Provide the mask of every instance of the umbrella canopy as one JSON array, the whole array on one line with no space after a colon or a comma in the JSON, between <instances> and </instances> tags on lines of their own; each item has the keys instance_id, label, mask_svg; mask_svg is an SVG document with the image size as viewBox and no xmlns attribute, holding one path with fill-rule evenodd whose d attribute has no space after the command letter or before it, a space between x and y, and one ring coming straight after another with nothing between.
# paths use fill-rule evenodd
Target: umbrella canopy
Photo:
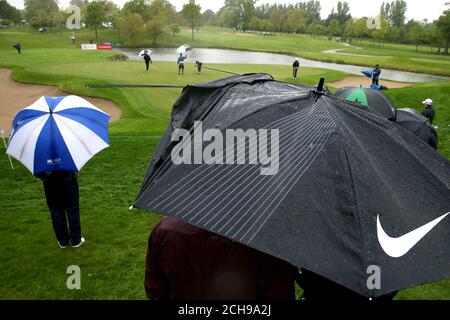
<instances>
[{"instance_id":1,"label":"umbrella canopy","mask_svg":"<svg viewBox=\"0 0 450 320\"><path fill-rule=\"evenodd\" d=\"M145 50L141 50L139 54L140 57L141 55L141 57L146 54L148 54L148 55L152 53L152 51L148 49L143 49Z\"/></svg>"},{"instance_id":2,"label":"umbrella canopy","mask_svg":"<svg viewBox=\"0 0 450 320\"><path fill-rule=\"evenodd\" d=\"M371 78L372 78L373 74L373 72L371 71L362 71L361 73L365 75L366 77Z\"/></svg>"},{"instance_id":3,"label":"umbrella canopy","mask_svg":"<svg viewBox=\"0 0 450 320\"><path fill-rule=\"evenodd\" d=\"M407 108L397 109L396 118L396 123L397 123L406 129L410 131L434 148L436 149L438 141L438 136L436 131L432 125L430 124L429 119L421 115L420 113L413 109Z\"/></svg>"},{"instance_id":4,"label":"umbrella canopy","mask_svg":"<svg viewBox=\"0 0 450 320\"><path fill-rule=\"evenodd\" d=\"M111 117L84 99L76 96L66 96L54 97L44 96L26 108L21 110L15 117L12 124L12 131L7 150L7 154L19 160L34 175L42 172L59 170L78 171L84 166L87 161L100 151L108 147L109 140L108 135L108 121Z\"/></svg>"},{"instance_id":5,"label":"umbrella canopy","mask_svg":"<svg viewBox=\"0 0 450 320\"><path fill-rule=\"evenodd\" d=\"M378 113L386 118L390 120L395 120L395 109L393 104L381 91L370 88L366 88L346 87L335 91L334 96L342 98L352 102L356 102L361 104Z\"/></svg>"},{"instance_id":6,"label":"umbrella canopy","mask_svg":"<svg viewBox=\"0 0 450 320\"><path fill-rule=\"evenodd\" d=\"M309 89L275 81L270 75L257 74L231 77L203 84L187 86L173 108L171 122L154 155L135 203L136 207L163 213L224 236L318 274L366 296L377 296L402 288L449 277L450 218L447 213L450 209L450 162L434 151L428 148L411 133L361 106L325 94L320 98ZM235 146L219 149L230 129L243 130L249 135L231 141L245 142L245 153L238 156ZM193 140L201 141L200 126L207 137L202 140L217 143L214 153L208 143L202 145L205 154L215 155L213 162L201 160L198 143L189 149L190 135L194 134ZM370 266L379 266L381 273L381 289L367 288ZM268 152L270 139L270 155L279 154L278 170L269 169ZM180 152L184 155L193 155L195 159L174 165L173 155ZM185 129L181 142L171 136L180 134L179 129ZM249 164L257 151L262 161ZM254 134L258 133L258 148L255 148ZM231 155L227 162L225 154Z\"/></svg>"},{"instance_id":7,"label":"umbrella canopy","mask_svg":"<svg viewBox=\"0 0 450 320\"><path fill-rule=\"evenodd\" d=\"M186 56L188 51L192 50L192 48L187 44L185 44L177 48L177 52L178 54L182 54Z\"/></svg>"}]
</instances>

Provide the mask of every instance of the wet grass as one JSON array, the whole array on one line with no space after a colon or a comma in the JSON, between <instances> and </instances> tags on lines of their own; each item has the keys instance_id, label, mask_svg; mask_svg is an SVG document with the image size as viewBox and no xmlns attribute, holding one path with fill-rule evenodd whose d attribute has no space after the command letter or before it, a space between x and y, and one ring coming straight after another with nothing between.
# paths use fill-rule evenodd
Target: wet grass
<instances>
[{"instance_id":1,"label":"wet grass","mask_svg":"<svg viewBox=\"0 0 450 320\"><path fill-rule=\"evenodd\" d=\"M154 63L149 73L144 72L143 63L135 62L113 62L106 59L111 52L86 52L71 48L67 34L53 33L46 35L23 33L28 36L23 55L19 56L5 44L21 34L6 34L2 31L0 35L0 66L13 68L13 78L24 82L54 84L72 93L96 96L111 99L123 109L123 118L111 126L111 146L89 162L79 175L82 229L87 241L86 246L78 250L72 249L61 250L56 244L52 230L41 182L30 175L22 165L15 161L16 171L11 171L3 146L0 146L0 210L1 214L0 233L0 299L145 299L143 284L147 236L161 216L143 211L128 209L138 191L149 160L157 145L159 139L145 138L118 138L124 135L160 135L169 121L171 107L179 95L180 89L85 89L84 83L103 83L188 84L219 78L225 74L205 70L200 76L188 64L185 77L177 77L175 63ZM437 112L436 125L444 127L450 123L448 98L450 83L417 85L408 89L391 90L387 92L399 107L411 107L421 109L420 101L428 97L435 99ZM399 292L398 299L450 299L450 281L442 281ZM265 72L273 74L279 80L290 81L290 68L285 66L214 65L235 72ZM320 76L326 76L328 81L339 80L346 75L339 72L314 69L302 69L299 83L315 84ZM80 265L82 275L81 290L68 290L66 286L67 277L66 270L69 265ZM450 157L450 134L446 131L440 131L440 150L445 156ZM199 41L213 42L213 39L199 37ZM90 35L85 31L84 37L87 41ZM297 287L297 297L302 293ZM109 36L101 33L105 40Z\"/></svg>"}]
</instances>

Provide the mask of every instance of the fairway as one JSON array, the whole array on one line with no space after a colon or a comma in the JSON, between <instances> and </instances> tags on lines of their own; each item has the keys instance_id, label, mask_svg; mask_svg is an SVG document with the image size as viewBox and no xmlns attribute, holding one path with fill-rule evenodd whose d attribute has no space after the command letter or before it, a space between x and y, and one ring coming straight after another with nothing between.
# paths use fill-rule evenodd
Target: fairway
<instances>
[{"instance_id":1,"label":"fairway","mask_svg":"<svg viewBox=\"0 0 450 320\"><path fill-rule=\"evenodd\" d=\"M54 32L44 36L26 28L0 30L0 68L12 68L12 79L26 83L55 85L61 90L72 94L109 99L122 109L121 118L110 125L110 147L100 153L87 164L79 174L82 229L87 241L86 246L79 250L72 249L62 250L56 244L41 182L30 174L19 162L13 161L16 170L12 171L2 143L0 150L0 210L1 214L0 235L0 299L146 299L143 283L148 234L162 216L137 209L129 210L139 190L150 159L170 119L172 107L182 90L153 88L88 89L84 84L155 84L184 86L225 77L225 73L204 69L199 75L193 64L186 64L185 76L178 76L176 62L154 62L146 73L143 62L129 61L112 61L108 58L116 52L85 51L72 47L68 40L69 32ZM369 65L364 58L351 56L332 56L320 52L345 47L340 44L323 39L312 39L306 35L278 35L274 37L236 33L229 29L207 27L199 31L192 47L221 47L297 54L303 57L330 61ZM424 83L386 91L397 107L410 107L422 112L421 101L432 96L437 114L434 124L439 127L439 153L450 158L450 105L448 100L450 81ZM345 52L378 54L395 57L379 59L385 67L436 74L450 75L449 57L434 58L424 49L416 54L405 53L405 46L387 46L384 50L349 50ZM342 80L350 75L337 71L308 68L301 68L298 80L292 79L290 66L270 65L240 65L218 64L211 67L238 73L270 73L276 80L307 85L316 85L321 77L326 77L326 84ZM396 299L450 299L450 279L401 291ZM81 290L68 290L66 286L67 275L66 270L69 265L78 265L82 270ZM191 33L184 30L165 46L188 42ZM25 36L23 53L19 56L11 47L11 43ZM116 39L113 31L102 31L99 36L104 40ZM77 38L88 43L91 34L82 30ZM297 299L302 290L297 288Z\"/></svg>"}]
</instances>

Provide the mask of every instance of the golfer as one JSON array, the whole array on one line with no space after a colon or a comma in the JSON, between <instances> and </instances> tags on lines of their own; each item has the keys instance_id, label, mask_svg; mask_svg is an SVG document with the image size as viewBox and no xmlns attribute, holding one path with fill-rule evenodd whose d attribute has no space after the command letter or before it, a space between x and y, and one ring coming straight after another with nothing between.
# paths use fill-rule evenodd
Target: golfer
<instances>
[{"instance_id":1,"label":"golfer","mask_svg":"<svg viewBox=\"0 0 450 320\"><path fill-rule=\"evenodd\" d=\"M430 124L432 124L435 117L435 112L433 108L433 103L432 99L429 98L422 102L425 108L425 109L422 113L422 115L430 120Z\"/></svg>"},{"instance_id":2,"label":"golfer","mask_svg":"<svg viewBox=\"0 0 450 320\"><path fill-rule=\"evenodd\" d=\"M297 79L297 75L299 67L299 62L298 58L296 59L295 60L293 64L293 79Z\"/></svg>"},{"instance_id":3,"label":"golfer","mask_svg":"<svg viewBox=\"0 0 450 320\"><path fill-rule=\"evenodd\" d=\"M378 64L377 64L372 72L372 84L376 84L377 86L379 85L379 81L381 72L381 70Z\"/></svg>"},{"instance_id":4,"label":"golfer","mask_svg":"<svg viewBox=\"0 0 450 320\"><path fill-rule=\"evenodd\" d=\"M184 74L184 66L186 57L181 53L179 54L181 55L179 55L177 63L178 63L178 75L180 75L180 70L181 72L181 74L185 75Z\"/></svg>"},{"instance_id":5,"label":"golfer","mask_svg":"<svg viewBox=\"0 0 450 320\"><path fill-rule=\"evenodd\" d=\"M260 252L218 235L188 224L180 220L172 218L163 218L150 234L148 245L145 279L145 290L149 299L160 300L294 300L295 296L294 282L296 269L286 262Z\"/></svg>"},{"instance_id":6,"label":"golfer","mask_svg":"<svg viewBox=\"0 0 450 320\"><path fill-rule=\"evenodd\" d=\"M75 36L72 32L72 36L71 34L70 38L72 42L72 44L75 44L75 40L76 40Z\"/></svg>"},{"instance_id":7,"label":"golfer","mask_svg":"<svg viewBox=\"0 0 450 320\"><path fill-rule=\"evenodd\" d=\"M79 204L79 191L76 173L71 171L52 171L39 174L36 176L41 179L43 183L47 203L51 216L53 228L60 248L67 248L70 243L75 248L79 247L86 241L81 235Z\"/></svg>"},{"instance_id":8,"label":"golfer","mask_svg":"<svg viewBox=\"0 0 450 320\"><path fill-rule=\"evenodd\" d=\"M17 50L18 54L21 54L21 46L20 42L18 42L14 45L12 46Z\"/></svg>"},{"instance_id":9,"label":"golfer","mask_svg":"<svg viewBox=\"0 0 450 320\"><path fill-rule=\"evenodd\" d=\"M153 62L152 61L149 53L146 51L143 56L143 58L145 62L146 67L146 71L149 71L149 64Z\"/></svg>"}]
</instances>

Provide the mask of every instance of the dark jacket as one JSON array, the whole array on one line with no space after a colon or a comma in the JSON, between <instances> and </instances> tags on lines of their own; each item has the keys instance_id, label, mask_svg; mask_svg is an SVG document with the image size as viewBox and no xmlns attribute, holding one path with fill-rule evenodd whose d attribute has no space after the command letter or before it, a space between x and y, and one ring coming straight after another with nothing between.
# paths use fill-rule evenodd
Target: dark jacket
<instances>
[{"instance_id":1,"label":"dark jacket","mask_svg":"<svg viewBox=\"0 0 450 320\"><path fill-rule=\"evenodd\" d=\"M146 54L145 55L144 53L143 58L146 62L152 62L150 55Z\"/></svg>"},{"instance_id":2,"label":"dark jacket","mask_svg":"<svg viewBox=\"0 0 450 320\"><path fill-rule=\"evenodd\" d=\"M145 288L147 295L150 299L163 300L202 300L206 299L223 300L294 300L295 296L294 284L295 270L290 264L220 236L173 218L163 218L151 233L148 244L147 261L145 276Z\"/></svg>"},{"instance_id":3,"label":"dark jacket","mask_svg":"<svg viewBox=\"0 0 450 320\"><path fill-rule=\"evenodd\" d=\"M433 108L431 107L427 107L422 113L423 116L429 119L431 124L432 124L435 117L435 112Z\"/></svg>"},{"instance_id":4,"label":"dark jacket","mask_svg":"<svg viewBox=\"0 0 450 320\"><path fill-rule=\"evenodd\" d=\"M373 79L378 79L380 78L381 70L379 67L376 67L373 71Z\"/></svg>"},{"instance_id":5,"label":"dark jacket","mask_svg":"<svg viewBox=\"0 0 450 320\"><path fill-rule=\"evenodd\" d=\"M50 172L45 172L35 175L45 183L57 183L61 181L69 181L77 178L77 174L75 172L71 171L48 171Z\"/></svg>"},{"instance_id":6,"label":"dark jacket","mask_svg":"<svg viewBox=\"0 0 450 320\"><path fill-rule=\"evenodd\" d=\"M299 68L299 61L296 60L293 64L293 68Z\"/></svg>"},{"instance_id":7,"label":"dark jacket","mask_svg":"<svg viewBox=\"0 0 450 320\"><path fill-rule=\"evenodd\" d=\"M184 62L186 58L185 56L181 55L178 57L178 59L177 63L180 64L184 64Z\"/></svg>"}]
</instances>

